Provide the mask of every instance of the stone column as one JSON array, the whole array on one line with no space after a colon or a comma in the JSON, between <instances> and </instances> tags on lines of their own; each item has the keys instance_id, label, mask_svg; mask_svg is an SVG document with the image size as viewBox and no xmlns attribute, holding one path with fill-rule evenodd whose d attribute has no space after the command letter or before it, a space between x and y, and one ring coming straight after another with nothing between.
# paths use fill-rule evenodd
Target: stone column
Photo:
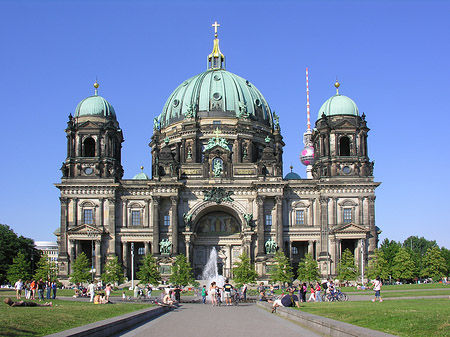
<instances>
[{"instance_id":1,"label":"stone column","mask_svg":"<svg viewBox=\"0 0 450 337\"><path fill-rule=\"evenodd\" d=\"M60 242L58 248L58 257L59 261L62 261L67 262L67 255L68 251L67 246L67 239L68 217L68 204L69 200L68 198L60 197Z\"/></svg>"},{"instance_id":2,"label":"stone column","mask_svg":"<svg viewBox=\"0 0 450 337\"><path fill-rule=\"evenodd\" d=\"M151 199L147 199L145 202L144 223L144 227L150 227L150 220L149 216L151 207Z\"/></svg>"},{"instance_id":3,"label":"stone column","mask_svg":"<svg viewBox=\"0 0 450 337\"><path fill-rule=\"evenodd\" d=\"M363 208L363 202L364 198L362 197L358 197L358 205L356 209L355 220L355 221L357 224L364 225L363 220L363 213L364 215Z\"/></svg>"},{"instance_id":4,"label":"stone column","mask_svg":"<svg viewBox=\"0 0 450 337\"><path fill-rule=\"evenodd\" d=\"M122 226L124 227L128 227L128 215L127 208L128 200L124 199L123 201L122 199Z\"/></svg>"},{"instance_id":5,"label":"stone column","mask_svg":"<svg viewBox=\"0 0 450 337\"><path fill-rule=\"evenodd\" d=\"M257 246L258 244L257 251L257 255L265 255L264 248L264 202L265 196L257 196L256 200L257 204Z\"/></svg>"},{"instance_id":6,"label":"stone column","mask_svg":"<svg viewBox=\"0 0 450 337\"><path fill-rule=\"evenodd\" d=\"M313 254L314 250L314 242L313 240L309 240L308 243L308 254L309 254L314 258Z\"/></svg>"},{"instance_id":7,"label":"stone column","mask_svg":"<svg viewBox=\"0 0 450 337\"><path fill-rule=\"evenodd\" d=\"M110 238L109 245L109 251L108 256L112 256L116 255L116 241L115 222L116 224L115 217L115 200L114 198L110 198L108 199L109 207L109 219L107 227L108 227L109 231Z\"/></svg>"},{"instance_id":8,"label":"stone column","mask_svg":"<svg viewBox=\"0 0 450 337\"><path fill-rule=\"evenodd\" d=\"M336 268L338 261L337 263L336 252L336 240L334 235L333 234L330 238L330 246L329 248L331 257L330 266L330 274L332 275L336 275Z\"/></svg>"},{"instance_id":9,"label":"stone column","mask_svg":"<svg viewBox=\"0 0 450 337\"><path fill-rule=\"evenodd\" d=\"M371 196L367 198L368 206L368 223L370 233L369 234L369 238L368 243L369 245L367 250L370 257L373 254L375 249L377 248L378 236L376 229L375 222L375 201L376 197L375 196Z\"/></svg>"},{"instance_id":10,"label":"stone column","mask_svg":"<svg viewBox=\"0 0 450 337\"><path fill-rule=\"evenodd\" d=\"M159 207L160 197L152 197L152 225L153 229L152 254L155 255L159 255L159 241L160 237L159 232Z\"/></svg>"},{"instance_id":11,"label":"stone column","mask_svg":"<svg viewBox=\"0 0 450 337\"><path fill-rule=\"evenodd\" d=\"M128 259L129 247L129 243L125 241L124 243L123 241L122 252L122 261L124 268L124 276L127 277L128 273L129 266Z\"/></svg>"},{"instance_id":12,"label":"stone column","mask_svg":"<svg viewBox=\"0 0 450 337\"><path fill-rule=\"evenodd\" d=\"M171 221L172 241L172 254L177 256L178 252L178 197L172 195L171 200L172 205L171 214L172 212Z\"/></svg>"},{"instance_id":13,"label":"stone column","mask_svg":"<svg viewBox=\"0 0 450 337\"><path fill-rule=\"evenodd\" d=\"M82 136L80 135L78 135L77 153L76 156L78 157L82 157Z\"/></svg>"},{"instance_id":14,"label":"stone column","mask_svg":"<svg viewBox=\"0 0 450 337\"><path fill-rule=\"evenodd\" d=\"M276 241L278 246L279 251L284 251L284 244L283 231L282 202L282 198L281 196L277 196L275 197L276 217Z\"/></svg>"},{"instance_id":15,"label":"stone column","mask_svg":"<svg viewBox=\"0 0 450 337\"><path fill-rule=\"evenodd\" d=\"M191 236L189 235L185 235L186 254L186 258L193 266L193 261L191 261L191 251L190 253L191 247ZM207 256L209 256L208 254Z\"/></svg>"},{"instance_id":16,"label":"stone column","mask_svg":"<svg viewBox=\"0 0 450 337\"><path fill-rule=\"evenodd\" d=\"M69 274L73 273L73 264L75 260L76 256L76 253L75 240L69 240L70 252L70 262L69 264L70 268L68 268L68 272Z\"/></svg>"},{"instance_id":17,"label":"stone column","mask_svg":"<svg viewBox=\"0 0 450 337\"><path fill-rule=\"evenodd\" d=\"M328 204L329 198L325 197L321 197L320 200L320 217L321 237L320 250L321 254L325 252L329 253L327 251L328 229Z\"/></svg>"},{"instance_id":18,"label":"stone column","mask_svg":"<svg viewBox=\"0 0 450 337\"><path fill-rule=\"evenodd\" d=\"M150 252L150 242L146 241L148 242L143 243L145 244L145 255L149 254Z\"/></svg>"},{"instance_id":19,"label":"stone column","mask_svg":"<svg viewBox=\"0 0 450 337\"><path fill-rule=\"evenodd\" d=\"M78 224L78 208L77 203L78 205L78 200L77 198L73 198L72 201L72 226L77 226ZM69 224L70 226L70 222L69 220Z\"/></svg>"},{"instance_id":20,"label":"stone column","mask_svg":"<svg viewBox=\"0 0 450 337\"><path fill-rule=\"evenodd\" d=\"M231 276L232 258L232 252L231 245L226 245L226 256L227 254L226 267L227 273L226 277L230 278Z\"/></svg>"},{"instance_id":21,"label":"stone column","mask_svg":"<svg viewBox=\"0 0 450 337\"><path fill-rule=\"evenodd\" d=\"M95 261L96 277L100 277L100 276L102 272L101 257L102 259L101 250L101 240L95 240Z\"/></svg>"}]
</instances>

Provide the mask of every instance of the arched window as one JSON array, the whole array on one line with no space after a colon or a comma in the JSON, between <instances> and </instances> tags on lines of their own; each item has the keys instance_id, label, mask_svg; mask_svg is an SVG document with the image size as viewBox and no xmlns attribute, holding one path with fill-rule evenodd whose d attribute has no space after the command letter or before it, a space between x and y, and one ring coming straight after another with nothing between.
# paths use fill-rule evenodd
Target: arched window
<instances>
[{"instance_id":1,"label":"arched window","mask_svg":"<svg viewBox=\"0 0 450 337\"><path fill-rule=\"evenodd\" d=\"M84 157L95 157L95 140L92 138L90 137L84 140Z\"/></svg>"},{"instance_id":2,"label":"arched window","mask_svg":"<svg viewBox=\"0 0 450 337\"><path fill-rule=\"evenodd\" d=\"M344 136L340 138L339 146L339 150L340 156L350 156L350 142L349 137L345 136Z\"/></svg>"}]
</instances>

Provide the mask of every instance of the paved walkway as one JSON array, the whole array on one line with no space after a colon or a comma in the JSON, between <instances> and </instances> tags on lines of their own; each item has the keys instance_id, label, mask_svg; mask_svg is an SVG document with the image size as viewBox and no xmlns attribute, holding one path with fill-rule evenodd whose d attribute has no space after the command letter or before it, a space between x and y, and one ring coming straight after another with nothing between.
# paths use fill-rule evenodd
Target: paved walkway
<instances>
[{"instance_id":1,"label":"paved walkway","mask_svg":"<svg viewBox=\"0 0 450 337\"><path fill-rule=\"evenodd\" d=\"M162 337L184 337L188 336L205 337L217 336L218 337L241 336L245 337L280 336L287 337L312 336L321 336L309 330L303 328L280 317L258 307L253 303L247 303L236 306L229 306L213 307L209 304L197 304L183 303L179 308L172 311L132 330L116 336L133 337L155 336Z\"/></svg>"}]
</instances>

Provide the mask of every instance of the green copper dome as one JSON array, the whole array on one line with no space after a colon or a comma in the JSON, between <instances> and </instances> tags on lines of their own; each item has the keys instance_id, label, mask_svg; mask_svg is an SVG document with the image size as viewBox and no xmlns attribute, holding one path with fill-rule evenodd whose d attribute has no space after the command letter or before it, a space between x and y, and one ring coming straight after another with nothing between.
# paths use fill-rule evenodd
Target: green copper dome
<instances>
[{"instance_id":1,"label":"green copper dome","mask_svg":"<svg viewBox=\"0 0 450 337\"><path fill-rule=\"evenodd\" d=\"M296 173L291 171L291 172L288 173L284 178L284 180L298 180L302 178Z\"/></svg>"},{"instance_id":2,"label":"green copper dome","mask_svg":"<svg viewBox=\"0 0 450 337\"><path fill-rule=\"evenodd\" d=\"M255 86L248 81L237 75L227 71L222 68L210 68L210 69L185 81L175 89L166 102L162 112L158 119L162 129L173 123L184 119L187 114L194 112L199 117L239 117L243 114L247 114L250 119L273 126L272 113L268 104L265 98Z\"/></svg>"},{"instance_id":3,"label":"green copper dome","mask_svg":"<svg viewBox=\"0 0 450 337\"><path fill-rule=\"evenodd\" d=\"M337 94L329 98L322 106L319 111L318 118L322 118L322 114L325 114L326 116L341 115L350 115L359 116L359 112L358 108L356 104L353 100L346 96Z\"/></svg>"},{"instance_id":4,"label":"green copper dome","mask_svg":"<svg viewBox=\"0 0 450 337\"><path fill-rule=\"evenodd\" d=\"M116 118L115 110L112 106L107 100L100 96L96 95L84 99L77 105L75 113L75 117L90 116L96 116L111 117Z\"/></svg>"},{"instance_id":5,"label":"green copper dome","mask_svg":"<svg viewBox=\"0 0 450 337\"><path fill-rule=\"evenodd\" d=\"M346 96L339 94L340 83L336 80L334 85L336 89L336 94L328 99L321 107L318 114L318 119L322 118L323 113L327 116L342 115L346 115L359 116L359 111L357 106L355 102L350 98Z\"/></svg>"},{"instance_id":6,"label":"green copper dome","mask_svg":"<svg viewBox=\"0 0 450 337\"><path fill-rule=\"evenodd\" d=\"M148 180L150 179L147 174L146 174L142 172L138 174L133 177L133 180Z\"/></svg>"}]
</instances>

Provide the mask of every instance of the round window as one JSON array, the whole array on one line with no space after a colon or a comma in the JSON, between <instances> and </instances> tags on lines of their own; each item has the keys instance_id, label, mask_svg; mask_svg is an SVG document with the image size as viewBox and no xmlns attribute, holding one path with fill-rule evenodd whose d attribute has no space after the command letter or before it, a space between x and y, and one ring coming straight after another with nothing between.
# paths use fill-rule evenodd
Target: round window
<instances>
[{"instance_id":1,"label":"round window","mask_svg":"<svg viewBox=\"0 0 450 337\"><path fill-rule=\"evenodd\" d=\"M344 166L342 170L345 174L349 174L351 172L351 168L348 166Z\"/></svg>"},{"instance_id":2,"label":"round window","mask_svg":"<svg viewBox=\"0 0 450 337\"><path fill-rule=\"evenodd\" d=\"M90 167L86 167L84 170L85 174L88 175L92 174L93 173L93 169Z\"/></svg>"},{"instance_id":3,"label":"round window","mask_svg":"<svg viewBox=\"0 0 450 337\"><path fill-rule=\"evenodd\" d=\"M213 98L218 101L219 100L222 98L221 94L217 92L216 91L213 95Z\"/></svg>"},{"instance_id":4,"label":"round window","mask_svg":"<svg viewBox=\"0 0 450 337\"><path fill-rule=\"evenodd\" d=\"M173 106L176 107L179 105L179 100L175 99L173 102Z\"/></svg>"},{"instance_id":5,"label":"round window","mask_svg":"<svg viewBox=\"0 0 450 337\"><path fill-rule=\"evenodd\" d=\"M216 75L213 77L215 81L217 81L221 80L220 76Z\"/></svg>"}]
</instances>

